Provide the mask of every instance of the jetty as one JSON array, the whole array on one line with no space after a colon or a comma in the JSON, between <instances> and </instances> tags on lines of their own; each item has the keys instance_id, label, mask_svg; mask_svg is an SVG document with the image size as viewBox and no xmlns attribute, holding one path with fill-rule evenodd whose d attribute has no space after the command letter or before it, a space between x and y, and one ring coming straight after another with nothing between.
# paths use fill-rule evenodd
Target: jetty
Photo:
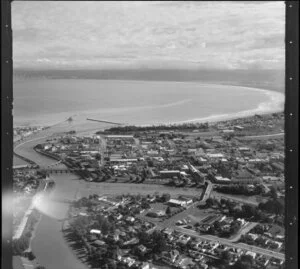
<instances>
[{"instance_id":1,"label":"jetty","mask_svg":"<svg viewBox=\"0 0 300 269\"><path fill-rule=\"evenodd\" d=\"M117 125L124 125L121 123L112 122L110 121L100 120L87 118L88 121L94 121L103 123L107 123Z\"/></svg>"}]
</instances>

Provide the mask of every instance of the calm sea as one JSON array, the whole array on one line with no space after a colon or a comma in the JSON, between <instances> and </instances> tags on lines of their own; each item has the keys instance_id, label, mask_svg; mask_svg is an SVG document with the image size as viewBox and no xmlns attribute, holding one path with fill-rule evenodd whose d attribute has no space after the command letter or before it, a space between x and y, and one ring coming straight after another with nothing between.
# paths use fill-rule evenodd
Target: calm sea
<instances>
[{"instance_id":1,"label":"calm sea","mask_svg":"<svg viewBox=\"0 0 300 269\"><path fill-rule=\"evenodd\" d=\"M86 118L90 118L128 124L137 124L141 125L148 124L175 123L187 121L202 121L242 116L250 114L278 111L283 109L284 103L284 97L281 93L244 87L206 84L202 84L198 82L170 82L103 80L71 79L15 79L14 84L14 125L47 125L63 121L72 115L75 122L82 124L86 122Z\"/></svg>"}]
</instances>

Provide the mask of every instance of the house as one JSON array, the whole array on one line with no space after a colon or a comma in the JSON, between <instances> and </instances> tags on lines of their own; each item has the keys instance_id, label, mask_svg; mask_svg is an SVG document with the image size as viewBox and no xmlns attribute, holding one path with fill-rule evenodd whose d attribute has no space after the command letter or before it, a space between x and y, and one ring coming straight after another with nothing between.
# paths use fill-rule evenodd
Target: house
<instances>
[{"instance_id":1,"label":"house","mask_svg":"<svg viewBox=\"0 0 300 269\"><path fill-rule=\"evenodd\" d=\"M137 238L132 238L132 239L123 243L123 245L134 245L139 243L139 239Z\"/></svg>"},{"instance_id":2,"label":"house","mask_svg":"<svg viewBox=\"0 0 300 269\"><path fill-rule=\"evenodd\" d=\"M190 236L183 235L181 236L180 237L178 241L178 243L182 243L182 244L186 245L191 238Z\"/></svg>"},{"instance_id":3,"label":"house","mask_svg":"<svg viewBox=\"0 0 300 269\"><path fill-rule=\"evenodd\" d=\"M159 155L159 152L155 150L151 150L147 151L147 154L150 156L155 156Z\"/></svg>"},{"instance_id":4,"label":"house","mask_svg":"<svg viewBox=\"0 0 300 269\"><path fill-rule=\"evenodd\" d=\"M208 232L211 226L210 224L201 224L198 229L199 229L200 232Z\"/></svg>"},{"instance_id":5,"label":"house","mask_svg":"<svg viewBox=\"0 0 300 269\"><path fill-rule=\"evenodd\" d=\"M161 162L165 161L164 160L162 157L153 157L154 160Z\"/></svg>"},{"instance_id":6,"label":"house","mask_svg":"<svg viewBox=\"0 0 300 269\"><path fill-rule=\"evenodd\" d=\"M176 263L179 267L179 268L183 269L190 268L189 266L194 264L190 258L179 257Z\"/></svg>"},{"instance_id":7,"label":"house","mask_svg":"<svg viewBox=\"0 0 300 269\"><path fill-rule=\"evenodd\" d=\"M145 254L147 251L147 247L144 246L144 245L140 245L136 248L138 249L140 253Z\"/></svg>"},{"instance_id":8,"label":"house","mask_svg":"<svg viewBox=\"0 0 300 269\"><path fill-rule=\"evenodd\" d=\"M167 178L171 177L178 176L180 175L180 171L178 170L161 170L163 171L159 171L160 176L163 178Z\"/></svg>"},{"instance_id":9,"label":"house","mask_svg":"<svg viewBox=\"0 0 300 269\"><path fill-rule=\"evenodd\" d=\"M100 235L101 233L101 231L97 229L91 229L90 232L90 234L96 234Z\"/></svg>"},{"instance_id":10,"label":"house","mask_svg":"<svg viewBox=\"0 0 300 269\"><path fill-rule=\"evenodd\" d=\"M200 164L207 163L207 159L201 157L197 159L199 160L198 161Z\"/></svg>"},{"instance_id":11,"label":"house","mask_svg":"<svg viewBox=\"0 0 300 269\"><path fill-rule=\"evenodd\" d=\"M276 235L275 238L279 240L284 240L285 236L283 235Z\"/></svg>"},{"instance_id":12,"label":"house","mask_svg":"<svg viewBox=\"0 0 300 269\"><path fill-rule=\"evenodd\" d=\"M249 152L250 150L250 148L246 147L240 147L238 148L240 152Z\"/></svg>"},{"instance_id":13,"label":"house","mask_svg":"<svg viewBox=\"0 0 300 269\"><path fill-rule=\"evenodd\" d=\"M240 218L238 218L237 221L238 221L242 224L240 225L245 225L246 221L244 219Z\"/></svg>"},{"instance_id":14,"label":"house","mask_svg":"<svg viewBox=\"0 0 300 269\"><path fill-rule=\"evenodd\" d=\"M122 262L123 260L124 263L128 265L128 267L130 267L134 265L136 261L136 260L130 257L125 257L127 258L123 258Z\"/></svg>"},{"instance_id":15,"label":"house","mask_svg":"<svg viewBox=\"0 0 300 269\"><path fill-rule=\"evenodd\" d=\"M246 255L248 255L251 256L254 260L257 255L256 253L251 251L248 251L244 254Z\"/></svg>"},{"instance_id":16,"label":"house","mask_svg":"<svg viewBox=\"0 0 300 269\"><path fill-rule=\"evenodd\" d=\"M134 222L135 220L135 218L130 216L129 215L126 219L126 221L130 222Z\"/></svg>"},{"instance_id":17,"label":"house","mask_svg":"<svg viewBox=\"0 0 300 269\"><path fill-rule=\"evenodd\" d=\"M237 125L233 127L235 128L234 129L238 130L239 131L245 130L244 129L244 127Z\"/></svg>"},{"instance_id":18,"label":"house","mask_svg":"<svg viewBox=\"0 0 300 269\"><path fill-rule=\"evenodd\" d=\"M227 134L234 133L234 130L230 129L226 129L222 131L223 133Z\"/></svg>"},{"instance_id":19,"label":"house","mask_svg":"<svg viewBox=\"0 0 300 269\"><path fill-rule=\"evenodd\" d=\"M183 206L181 207L189 205L193 203L193 200L191 198L185 199L186 198L181 198L179 199L170 199L168 203L172 206Z\"/></svg>"},{"instance_id":20,"label":"house","mask_svg":"<svg viewBox=\"0 0 300 269\"><path fill-rule=\"evenodd\" d=\"M110 139L134 139L134 136L132 135L106 135L105 138Z\"/></svg>"},{"instance_id":21,"label":"house","mask_svg":"<svg viewBox=\"0 0 300 269\"><path fill-rule=\"evenodd\" d=\"M145 262L143 262L140 268L141 269L151 269L149 263Z\"/></svg>"},{"instance_id":22,"label":"house","mask_svg":"<svg viewBox=\"0 0 300 269\"><path fill-rule=\"evenodd\" d=\"M208 153L206 154L208 158L215 159L220 159L224 158L224 155L220 153Z\"/></svg>"},{"instance_id":23,"label":"house","mask_svg":"<svg viewBox=\"0 0 300 269\"><path fill-rule=\"evenodd\" d=\"M99 246L104 246L106 243L104 241L100 240L95 240L93 243L94 245Z\"/></svg>"},{"instance_id":24,"label":"house","mask_svg":"<svg viewBox=\"0 0 300 269\"><path fill-rule=\"evenodd\" d=\"M44 145L44 150L48 150L53 146L51 144L48 144Z\"/></svg>"},{"instance_id":25,"label":"house","mask_svg":"<svg viewBox=\"0 0 300 269\"><path fill-rule=\"evenodd\" d=\"M178 250L174 249L176 250L172 250L169 252L163 252L162 255L162 260L165 262L174 264L177 258L180 254Z\"/></svg>"},{"instance_id":26,"label":"house","mask_svg":"<svg viewBox=\"0 0 300 269\"><path fill-rule=\"evenodd\" d=\"M231 181L229 178L225 178L221 176L215 176L214 179L215 182L218 183L222 184L226 183L230 183Z\"/></svg>"}]
</instances>

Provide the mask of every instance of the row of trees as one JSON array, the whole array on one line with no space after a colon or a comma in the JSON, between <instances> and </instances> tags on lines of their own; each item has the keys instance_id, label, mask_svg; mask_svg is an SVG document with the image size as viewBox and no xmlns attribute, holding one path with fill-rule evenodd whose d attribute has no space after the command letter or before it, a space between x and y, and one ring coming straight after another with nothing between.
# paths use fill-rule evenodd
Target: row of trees
<instances>
[{"instance_id":1,"label":"row of trees","mask_svg":"<svg viewBox=\"0 0 300 269\"><path fill-rule=\"evenodd\" d=\"M215 221L208 231L210 234L217 235L221 237L228 237L237 233L239 230L241 226L241 223L235 220L230 224L230 228L228 230L224 230L222 225L219 221Z\"/></svg>"},{"instance_id":2,"label":"row of trees","mask_svg":"<svg viewBox=\"0 0 300 269\"><path fill-rule=\"evenodd\" d=\"M278 199L273 199L263 203L261 203L257 206L246 204L244 204L240 207L237 206L237 203L224 199L219 200L211 198L208 198L206 202L206 207L216 207L223 210L226 209L228 210L228 215L229 215L235 218L240 218L251 219L255 221L269 222L269 214L271 213L281 215L284 213L284 205L282 201Z\"/></svg>"},{"instance_id":3,"label":"row of trees","mask_svg":"<svg viewBox=\"0 0 300 269\"><path fill-rule=\"evenodd\" d=\"M254 189L249 189L247 185L243 184L231 184L229 185L217 186L215 190L221 193L229 194L242 195L246 195L250 196L253 195L259 195L263 193L264 189L262 185L258 184L255 185Z\"/></svg>"},{"instance_id":4,"label":"row of trees","mask_svg":"<svg viewBox=\"0 0 300 269\"><path fill-rule=\"evenodd\" d=\"M175 124L167 125L163 125L143 126L135 126L133 125L117 127L113 127L105 130L105 132L110 133L108 132L116 133L137 132L146 131L144 132L152 131L181 130L190 130L199 129L206 130L210 127L209 126L208 122L204 123L200 123L194 124L189 123L177 125ZM100 131L95 134L100 134L103 132L101 131Z\"/></svg>"},{"instance_id":5,"label":"row of trees","mask_svg":"<svg viewBox=\"0 0 300 269\"><path fill-rule=\"evenodd\" d=\"M258 209L265 211L269 213L275 214L278 215L283 215L285 210L284 203L283 199L271 199L267 201L258 205Z\"/></svg>"}]
</instances>

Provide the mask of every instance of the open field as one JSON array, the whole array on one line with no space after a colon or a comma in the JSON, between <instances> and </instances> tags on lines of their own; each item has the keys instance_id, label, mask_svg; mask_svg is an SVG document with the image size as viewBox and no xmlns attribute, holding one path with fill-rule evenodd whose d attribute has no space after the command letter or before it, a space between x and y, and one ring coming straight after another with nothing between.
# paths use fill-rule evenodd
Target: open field
<instances>
[{"instance_id":1,"label":"open field","mask_svg":"<svg viewBox=\"0 0 300 269\"><path fill-rule=\"evenodd\" d=\"M217 198L221 199L222 198L232 200L238 202L250 204L255 206L262 202L266 200L266 199L260 196L252 196L240 195L236 195L226 194L214 191L213 190L210 197L213 198Z\"/></svg>"},{"instance_id":2,"label":"open field","mask_svg":"<svg viewBox=\"0 0 300 269\"><path fill-rule=\"evenodd\" d=\"M156 192L161 194L164 193L169 193L172 197L176 197L179 195L183 195L200 196L202 192L202 189L181 188L177 188L166 186L159 186L151 184L139 184L117 183L109 183L103 182L99 183L93 182L87 182L80 180L78 186L78 188L82 196L87 196L91 194L102 194L100 195L109 194L141 194L145 195L149 194L153 194Z\"/></svg>"}]
</instances>

